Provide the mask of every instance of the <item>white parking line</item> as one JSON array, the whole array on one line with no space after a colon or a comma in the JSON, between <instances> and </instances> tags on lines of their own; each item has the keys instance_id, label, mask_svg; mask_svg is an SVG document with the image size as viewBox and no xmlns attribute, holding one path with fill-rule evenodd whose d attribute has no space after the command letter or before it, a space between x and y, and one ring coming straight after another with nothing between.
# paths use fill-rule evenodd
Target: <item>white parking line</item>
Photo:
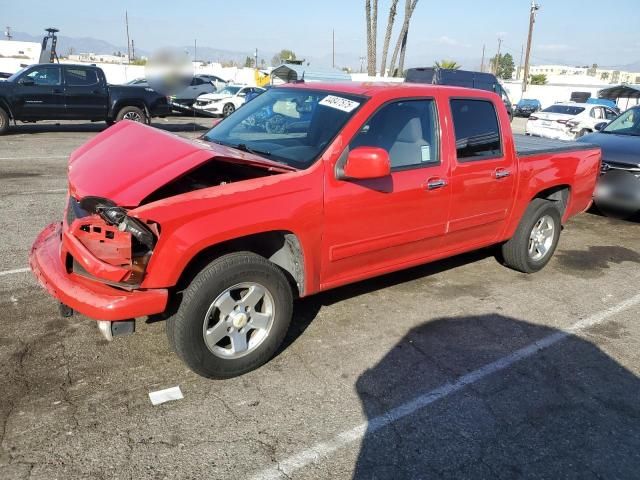
<instances>
[{"instance_id":1,"label":"white parking line","mask_svg":"<svg viewBox=\"0 0 640 480\"><path fill-rule=\"evenodd\" d=\"M467 386L475 383L520 361L528 358L568 337L573 333L576 333L603 322L612 316L636 305L640 304L640 293L618 304L575 323L566 330L556 332L493 362L460 377L454 383L448 383L436 389L423 394L412 400L370 420L338 434L331 439L317 444L277 463L277 465L266 469L256 474L252 479L260 480L288 478L296 471L314 463L319 463L322 459L356 441L361 440L365 434L369 435L433 403L461 390Z\"/></svg>"},{"instance_id":2,"label":"white parking line","mask_svg":"<svg viewBox=\"0 0 640 480\"><path fill-rule=\"evenodd\" d=\"M30 268L20 268L18 269L14 269L10 270L0 271L0 276L10 275L15 274L27 272L31 271L30 270Z\"/></svg>"}]
</instances>

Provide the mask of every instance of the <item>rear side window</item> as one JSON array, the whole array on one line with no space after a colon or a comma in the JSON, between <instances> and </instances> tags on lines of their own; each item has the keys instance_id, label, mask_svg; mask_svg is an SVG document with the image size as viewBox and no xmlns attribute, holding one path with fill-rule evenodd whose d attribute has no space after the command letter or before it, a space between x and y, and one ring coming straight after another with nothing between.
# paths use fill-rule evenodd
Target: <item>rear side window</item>
<instances>
[{"instance_id":1,"label":"rear side window","mask_svg":"<svg viewBox=\"0 0 640 480\"><path fill-rule=\"evenodd\" d=\"M66 77L66 81L67 85L72 86L89 86L98 84L98 79L96 70L91 69L75 68L70 68L65 71Z\"/></svg>"},{"instance_id":2,"label":"rear side window","mask_svg":"<svg viewBox=\"0 0 640 480\"><path fill-rule=\"evenodd\" d=\"M450 102L452 113L456 140L457 160L463 162L499 157L502 151L500 133L495 106L490 101L467 99L454 99Z\"/></svg>"},{"instance_id":3,"label":"rear side window","mask_svg":"<svg viewBox=\"0 0 640 480\"><path fill-rule=\"evenodd\" d=\"M350 149L361 147L377 147L386 150L389 154L392 169L398 170L436 165L440 163L438 155L436 117L434 100L412 100L396 102L385 105L372 116L363 126L350 145Z\"/></svg>"}]
</instances>

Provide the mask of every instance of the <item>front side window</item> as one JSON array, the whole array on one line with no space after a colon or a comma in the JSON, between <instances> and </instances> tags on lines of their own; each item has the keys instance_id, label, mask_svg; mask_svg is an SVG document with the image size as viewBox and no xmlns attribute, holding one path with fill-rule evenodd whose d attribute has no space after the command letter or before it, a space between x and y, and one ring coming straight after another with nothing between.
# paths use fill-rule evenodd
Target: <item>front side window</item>
<instances>
[{"instance_id":1,"label":"front side window","mask_svg":"<svg viewBox=\"0 0 640 480\"><path fill-rule=\"evenodd\" d=\"M74 68L70 68L66 70L66 84L70 86L89 86L98 84L98 80L97 71L90 69Z\"/></svg>"},{"instance_id":2,"label":"front side window","mask_svg":"<svg viewBox=\"0 0 640 480\"><path fill-rule=\"evenodd\" d=\"M275 88L265 92L243 106L204 135L204 140L252 152L299 169L308 167L314 162L353 115L366 100L363 96L316 90L293 88Z\"/></svg>"},{"instance_id":3,"label":"front side window","mask_svg":"<svg viewBox=\"0 0 640 480\"><path fill-rule=\"evenodd\" d=\"M614 120L601 131L603 133L613 133L623 135L640 136L640 108L632 108L622 114Z\"/></svg>"},{"instance_id":4,"label":"front side window","mask_svg":"<svg viewBox=\"0 0 640 480\"><path fill-rule=\"evenodd\" d=\"M452 99L450 103L452 112L456 142L457 160L463 162L499 157L502 155L500 132L495 106L490 101L470 99Z\"/></svg>"},{"instance_id":5,"label":"front side window","mask_svg":"<svg viewBox=\"0 0 640 480\"><path fill-rule=\"evenodd\" d=\"M384 106L373 115L365 124L349 145L350 149L361 147L377 147L386 150L389 155L392 169L414 168L439 164L437 137L436 111L434 101L426 98L425 100L410 100L391 103Z\"/></svg>"},{"instance_id":6,"label":"front side window","mask_svg":"<svg viewBox=\"0 0 640 480\"><path fill-rule=\"evenodd\" d=\"M48 66L44 67L38 67L26 74L26 77L34 81L35 85L44 86L57 86L61 85L61 76L60 67L51 67Z\"/></svg>"}]
</instances>

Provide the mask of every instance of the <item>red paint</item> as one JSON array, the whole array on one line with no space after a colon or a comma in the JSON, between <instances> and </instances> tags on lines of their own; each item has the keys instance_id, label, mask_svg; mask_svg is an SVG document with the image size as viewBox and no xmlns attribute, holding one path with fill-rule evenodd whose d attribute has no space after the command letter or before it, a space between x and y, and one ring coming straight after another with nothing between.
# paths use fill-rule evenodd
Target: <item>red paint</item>
<instances>
[{"instance_id":1,"label":"red paint","mask_svg":"<svg viewBox=\"0 0 640 480\"><path fill-rule=\"evenodd\" d=\"M501 242L512 236L529 202L542 191L556 186L569 186L570 195L563 221L589 207L600 164L600 150L596 148L518 158L515 153L508 116L498 95L478 90L411 84L312 84L292 86L366 95L370 99L360 108L314 165L305 170L291 171L261 157L204 142L190 141L135 123L120 122L75 151L69 165L70 194L77 198L89 195L105 197L129 209L129 215L159 225L160 233L140 288L129 292L68 273L63 266L67 245L60 246L59 235L48 229L35 242L31 256L31 266L52 295L92 318L118 320L163 311L167 300L167 290L175 286L188 263L202 250L228 240L266 231L286 231L296 235L302 248L304 275L304 296L355 281ZM389 172L382 154L369 147L349 158L355 162L345 168L356 178L345 179L336 164L347 146L369 117L388 100L431 97L436 103L440 126L440 164ZM488 99L496 105L501 129L503 152L498 159L461 163L457 162L449 99L460 96ZM206 162L219 160L257 165L280 173L198 190L146 204L140 204L150 194L173 179ZM110 275L108 266L119 268L119 257L81 241L93 258L86 263L96 277ZM364 168L358 156L367 154L374 167ZM429 182L444 181L444 188L428 189ZM508 169L511 175L497 180L496 173ZM69 226L64 225L64 239L70 235Z\"/></svg>"}]
</instances>

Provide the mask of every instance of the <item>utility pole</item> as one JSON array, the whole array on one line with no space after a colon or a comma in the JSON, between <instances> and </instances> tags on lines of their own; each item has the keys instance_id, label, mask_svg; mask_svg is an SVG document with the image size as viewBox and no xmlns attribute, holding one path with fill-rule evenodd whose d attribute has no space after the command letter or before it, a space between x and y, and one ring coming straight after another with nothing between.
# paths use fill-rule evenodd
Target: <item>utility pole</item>
<instances>
[{"instance_id":1,"label":"utility pole","mask_svg":"<svg viewBox=\"0 0 640 480\"><path fill-rule=\"evenodd\" d=\"M5 33L5 38L6 36L7 41L11 41L13 37L11 33L11 27L7 25Z\"/></svg>"},{"instance_id":2,"label":"utility pole","mask_svg":"<svg viewBox=\"0 0 640 480\"><path fill-rule=\"evenodd\" d=\"M533 29L535 21L536 11L540 9L540 5L535 3L535 0L532 0L530 8L530 18L528 35L526 51L524 68L523 77L522 90L523 94L527 89L529 69L530 54L532 39Z\"/></svg>"},{"instance_id":3,"label":"utility pole","mask_svg":"<svg viewBox=\"0 0 640 480\"><path fill-rule=\"evenodd\" d=\"M131 47L129 33L128 16L128 12L129 11L125 10L125 19L126 27L127 45L128 63L132 62L131 61Z\"/></svg>"},{"instance_id":4,"label":"utility pole","mask_svg":"<svg viewBox=\"0 0 640 480\"><path fill-rule=\"evenodd\" d=\"M520 60L518 64L516 79L519 79L520 77L521 72L522 68L522 64L524 48L524 45L521 46L521 51Z\"/></svg>"},{"instance_id":5,"label":"utility pole","mask_svg":"<svg viewBox=\"0 0 640 480\"><path fill-rule=\"evenodd\" d=\"M193 61L196 62L197 62L197 39L194 39L194 54Z\"/></svg>"},{"instance_id":6,"label":"utility pole","mask_svg":"<svg viewBox=\"0 0 640 480\"><path fill-rule=\"evenodd\" d=\"M332 67L335 68L335 29L332 29Z\"/></svg>"},{"instance_id":7,"label":"utility pole","mask_svg":"<svg viewBox=\"0 0 640 480\"><path fill-rule=\"evenodd\" d=\"M500 52L501 48L502 38L498 37L498 45L496 57L495 57L493 66L492 73L497 76L499 68L500 56Z\"/></svg>"},{"instance_id":8,"label":"utility pole","mask_svg":"<svg viewBox=\"0 0 640 480\"><path fill-rule=\"evenodd\" d=\"M134 41L132 38L131 43L131 51L132 59L136 60L135 59L135 50Z\"/></svg>"},{"instance_id":9,"label":"utility pole","mask_svg":"<svg viewBox=\"0 0 640 480\"><path fill-rule=\"evenodd\" d=\"M485 50L485 44L483 44L482 49L482 54L480 70L482 72L484 72L484 68Z\"/></svg>"},{"instance_id":10,"label":"utility pole","mask_svg":"<svg viewBox=\"0 0 640 480\"><path fill-rule=\"evenodd\" d=\"M257 71L258 67L258 50L256 47L254 55L254 67Z\"/></svg>"}]
</instances>

